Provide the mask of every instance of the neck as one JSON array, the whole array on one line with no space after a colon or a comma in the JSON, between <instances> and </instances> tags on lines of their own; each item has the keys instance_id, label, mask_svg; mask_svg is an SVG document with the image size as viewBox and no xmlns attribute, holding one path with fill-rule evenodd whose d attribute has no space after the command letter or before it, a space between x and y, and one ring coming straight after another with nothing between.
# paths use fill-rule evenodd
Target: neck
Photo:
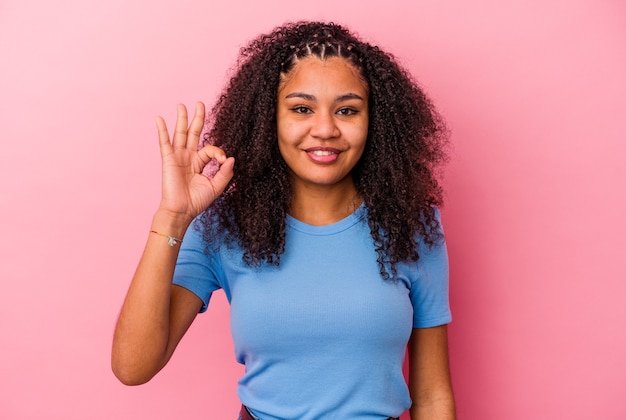
<instances>
[{"instance_id":1,"label":"neck","mask_svg":"<svg viewBox=\"0 0 626 420\"><path fill-rule=\"evenodd\" d=\"M343 219L355 211L362 203L362 197L357 193L356 188L351 178L348 182L338 184L331 186L314 186L306 185L294 186L293 193L293 199L290 207L289 214L296 219L308 224L321 226L337 222Z\"/></svg>"}]
</instances>

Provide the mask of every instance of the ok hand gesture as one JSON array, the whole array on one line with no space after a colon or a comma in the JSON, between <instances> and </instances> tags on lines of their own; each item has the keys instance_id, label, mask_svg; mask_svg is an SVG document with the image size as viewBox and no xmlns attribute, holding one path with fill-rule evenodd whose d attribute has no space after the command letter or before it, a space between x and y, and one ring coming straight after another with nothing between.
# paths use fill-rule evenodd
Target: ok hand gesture
<instances>
[{"instance_id":1,"label":"ok hand gesture","mask_svg":"<svg viewBox=\"0 0 626 420\"><path fill-rule=\"evenodd\" d=\"M162 196L159 208L160 213L169 214L179 220L185 220L189 222L208 207L224 190L233 175L234 157L227 158L223 150L217 147L208 145L198 150L199 140L204 123L205 115L205 108L203 103L197 102L192 122L188 125L188 117L186 107L180 103L177 107L177 120L173 137L171 141L164 119L160 117L156 119L162 162ZM221 167L210 179L202 174L203 169L214 158Z\"/></svg>"}]
</instances>

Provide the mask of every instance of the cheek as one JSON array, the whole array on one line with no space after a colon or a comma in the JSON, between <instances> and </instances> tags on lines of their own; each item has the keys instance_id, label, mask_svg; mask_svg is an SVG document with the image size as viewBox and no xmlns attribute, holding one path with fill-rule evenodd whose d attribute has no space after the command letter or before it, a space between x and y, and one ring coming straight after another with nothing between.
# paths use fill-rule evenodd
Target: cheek
<instances>
[{"instance_id":1,"label":"cheek","mask_svg":"<svg viewBox=\"0 0 626 420\"><path fill-rule=\"evenodd\" d=\"M297 153L299 146L304 142L307 137L307 128L302 124L297 122L293 123L286 122L288 123L278 124L277 129L278 146L283 157Z\"/></svg>"},{"instance_id":2,"label":"cheek","mask_svg":"<svg viewBox=\"0 0 626 420\"><path fill-rule=\"evenodd\" d=\"M364 149L367 140L368 134L368 128L367 124L361 126L355 127L351 131L349 135L352 140L353 147L357 148Z\"/></svg>"},{"instance_id":3,"label":"cheek","mask_svg":"<svg viewBox=\"0 0 626 420\"><path fill-rule=\"evenodd\" d=\"M284 135L284 131L278 133L278 138L277 143L279 152L283 161L289 162L290 158L294 153L294 144L289 141L289 137Z\"/></svg>"},{"instance_id":4,"label":"cheek","mask_svg":"<svg viewBox=\"0 0 626 420\"><path fill-rule=\"evenodd\" d=\"M360 161L362 158L366 147L367 139L367 131L364 133L361 132L359 139L353 146L358 152L358 156L357 161Z\"/></svg>"},{"instance_id":5,"label":"cheek","mask_svg":"<svg viewBox=\"0 0 626 420\"><path fill-rule=\"evenodd\" d=\"M286 144L295 142L295 140L303 130L302 129L302 124L298 124L297 122L293 122L288 120L285 120L277 123L277 134L279 141Z\"/></svg>"}]
</instances>

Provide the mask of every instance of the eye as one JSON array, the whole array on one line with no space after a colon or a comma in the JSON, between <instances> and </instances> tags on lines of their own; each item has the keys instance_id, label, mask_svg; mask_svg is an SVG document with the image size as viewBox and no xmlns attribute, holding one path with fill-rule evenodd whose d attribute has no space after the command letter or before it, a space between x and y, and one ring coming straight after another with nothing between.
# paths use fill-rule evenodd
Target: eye
<instances>
[{"instance_id":1,"label":"eye","mask_svg":"<svg viewBox=\"0 0 626 420\"><path fill-rule=\"evenodd\" d=\"M296 113L301 114L307 114L312 112L312 110L305 106L302 105L290 108L290 109Z\"/></svg>"},{"instance_id":2,"label":"eye","mask_svg":"<svg viewBox=\"0 0 626 420\"><path fill-rule=\"evenodd\" d=\"M337 114L345 116L353 115L360 112L352 108L346 107L343 108L339 109L337 112Z\"/></svg>"}]
</instances>

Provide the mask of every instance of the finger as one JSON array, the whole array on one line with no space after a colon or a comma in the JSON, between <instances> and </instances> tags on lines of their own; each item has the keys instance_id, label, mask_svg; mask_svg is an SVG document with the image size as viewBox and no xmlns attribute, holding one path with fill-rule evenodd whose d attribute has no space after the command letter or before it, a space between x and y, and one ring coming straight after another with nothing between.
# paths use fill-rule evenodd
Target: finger
<instances>
[{"instance_id":1,"label":"finger","mask_svg":"<svg viewBox=\"0 0 626 420\"><path fill-rule=\"evenodd\" d=\"M233 157L229 157L222 163L218 171L212 179L212 183L214 191L216 196L222 193L232 178L234 173L234 165L235 161Z\"/></svg>"},{"instance_id":2,"label":"finger","mask_svg":"<svg viewBox=\"0 0 626 420\"><path fill-rule=\"evenodd\" d=\"M205 167L213 158L220 164L224 163L227 158L225 152L220 148L212 145L208 145L198 150L198 156L202 162ZM199 172L201 172L203 168L199 168Z\"/></svg>"},{"instance_id":3,"label":"finger","mask_svg":"<svg viewBox=\"0 0 626 420\"><path fill-rule=\"evenodd\" d=\"M166 124L163 118L157 115L156 119L156 123L157 127L159 144L160 148L161 156L163 156L171 151L171 147L169 135Z\"/></svg>"},{"instance_id":4,"label":"finger","mask_svg":"<svg viewBox=\"0 0 626 420\"><path fill-rule=\"evenodd\" d=\"M185 148L187 141L188 121L187 108L182 104L177 104L177 119L172 144L173 148Z\"/></svg>"},{"instance_id":5,"label":"finger","mask_svg":"<svg viewBox=\"0 0 626 420\"><path fill-rule=\"evenodd\" d=\"M187 142L187 149L195 151L197 150L205 119L205 108L203 102L197 102L196 104L194 116L188 131Z\"/></svg>"}]
</instances>

